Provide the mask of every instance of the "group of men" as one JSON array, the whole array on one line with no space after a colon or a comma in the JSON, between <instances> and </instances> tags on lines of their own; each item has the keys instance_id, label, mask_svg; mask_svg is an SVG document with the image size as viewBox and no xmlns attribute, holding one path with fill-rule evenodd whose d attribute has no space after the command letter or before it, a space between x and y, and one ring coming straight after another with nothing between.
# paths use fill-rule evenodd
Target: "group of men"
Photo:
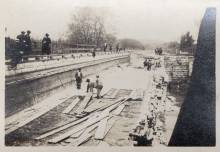
<instances>
[{"instance_id":1,"label":"group of men","mask_svg":"<svg viewBox=\"0 0 220 152\"><path fill-rule=\"evenodd\" d=\"M20 32L22 33L17 36L20 52L21 50L21 54L27 55L32 51L32 47L31 36L30 38L31 31L28 30L26 34L25 33L24 31Z\"/></svg>"},{"instance_id":2,"label":"group of men","mask_svg":"<svg viewBox=\"0 0 220 152\"><path fill-rule=\"evenodd\" d=\"M106 52L108 47L109 47L109 51L111 52L113 48L112 45L113 44L110 44L104 43L104 52ZM119 44L118 42L115 47L117 53L118 52L122 50L122 49ZM125 48L124 49L125 51Z\"/></svg>"},{"instance_id":3,"label":"group of men","mask_svg":"<svg viewBox=\"0 0 220 152\"><path fill-rule=\"evenodd\" d=\"M92 92L93 94L93 92L94 87L97 91L97 97L98 99L101 98L101 94L100 94L103 87L102 81L100 80L99 75L96 76L96 80L97 81L93 82L89 79L86 80L87 84L87 88L86 92ZM81 71L81 68L79 68L77 72L75 74L76 86L79 91L81 88L82 81L83 77L83 75Z\"/></svg>"},{"instance_id":4,"label":"group of men","mask_svg":"<svg viewBox=\"0 0 220 152\"><path fill-rule=\"evenodd\" d=\"M155 50L155 54L160 55L162 55L163 51L162 48L156 48Z\"/></svg>"},{"instance_id":5,"label":"group of men","mask_svg":"<svg viewBox=\"0 0 220 152\"><path fill-rule=\"evenodd\" d=\"M23 31L16 37L18 40L17 50L12 52L12 60L11 65L16 68L17 64L21 61L22 57L22 56L26 56L31 54L32 50L32 47L31 32L29 29L27 32ZM46 33L45 36L42 41L42 54L47 54L48 56L51 52L51 40L48 33ZM25 60L27 60L27 58L22 58Z\"/></svg>"},{"instance_id":6,"label":"group of men","mask_svg":"<svg viewBox=\"0 0 220 152\"><path fill-rule=\"evenodd\" d=\"M144 68L147 68L148 71L150 71L153 64L151 60L152 59L145 59L144 64Z\"/></svg>"}]
</instances>

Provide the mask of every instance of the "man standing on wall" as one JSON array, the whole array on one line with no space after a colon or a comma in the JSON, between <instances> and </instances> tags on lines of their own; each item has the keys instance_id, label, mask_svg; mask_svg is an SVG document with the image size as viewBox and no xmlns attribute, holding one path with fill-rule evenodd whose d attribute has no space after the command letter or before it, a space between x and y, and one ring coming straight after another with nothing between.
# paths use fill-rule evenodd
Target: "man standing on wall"
<instances>
[{"instance_id":1,"label":"man standing on wall","mask_svg":"<svg viewBox=\"0 0 220 152\"><path fill-rule=\"evenodd\" d=\"M81 70L81 68L79 68L75 75L76 85L77 85L77 89L81 89L82 78L83 76Z\"/></svg>"},{"instance_id":2,"label":"man standing on wall","mask_svg":"<svg viewBox=\"0 0 220 152\"><path fill-rule=\"evenodd\" d=\"M28 55L30 54L32 50L32 46L31 37L30 36L31 32L32 31L28 30L26 35L25 36L25 43L26 41L25 49L25 53L23 54Z\"/></svg>"},{"instance_id":3,"label":"man standing on wall","mask_svg":"<svg viewBox=\"0 0 220 152\"><path fill-rule=\"evenodd\" d=\"M51 39L49 38L49 34L47 33L46 32L45 36L42 41L42 55L47 54L47 55L51 54Z\"/></svg>"}]
</instances>

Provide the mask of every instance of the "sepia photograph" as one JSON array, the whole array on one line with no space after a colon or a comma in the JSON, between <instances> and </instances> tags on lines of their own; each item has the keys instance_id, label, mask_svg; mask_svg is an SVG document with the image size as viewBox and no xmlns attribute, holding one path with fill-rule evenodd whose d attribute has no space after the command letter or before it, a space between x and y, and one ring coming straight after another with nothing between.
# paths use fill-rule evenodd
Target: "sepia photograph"
<instances>
[{"instance_id":1,"label":"sepia photograph","mask_svg":"<svg viewBox=\"0 0 220 152\"><path fill-rule=\"evenodd\" d=\"M3 59L4 69L4 107L1 107L4 112L3 129L4 147L87 147L157 147L216 147L217 128L216 123L216 28L220 26L217 14L219 4L218 0L8 0L3 2L5 14L3 19L4 47L4 55Z\"/></svg>"}]
</instances>

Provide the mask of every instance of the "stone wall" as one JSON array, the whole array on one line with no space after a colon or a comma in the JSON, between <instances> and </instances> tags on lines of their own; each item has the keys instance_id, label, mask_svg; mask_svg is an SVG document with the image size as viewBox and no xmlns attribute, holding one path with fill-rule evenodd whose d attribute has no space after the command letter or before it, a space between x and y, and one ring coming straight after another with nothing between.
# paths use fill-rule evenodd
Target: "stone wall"
<instances>
[{"instance_id":1,"label":"stone wall","mask_svg":"<svg viewBox=\"0 0 220 152\"><path fill-rule=\"evenodd\" d=\"M17 112L33 105L39 102L47 97L52 94L57 92L65 87L74 83L74 77L75 73L79 67L82 69L84 77L101 71L105 69L118 64L125 63L129 62L129 55L125 53L125 55L114 57L108 59L98 60L91 62L85 63L87 62L72 65L66 69L63 67L56 72L56 68L54 73L50 71L50 73L46 72L47 74L41 76L37 73L31 78L27 77L32 73L28 73L22 76L19 74L17 78L15 76L9 80L13 80L8 82L6 76L5 95L5 111L6 117L11 115ZM41 71L41 73L43 72L45 71Z\"/></svg>"},{"instance_id":2,"label":"stone wall","mask_svg":"<svg viewBox=\"0 0 220 152\"><path fill-rule=\"evenodd\" d=\"M191 56L165 56L164 59L165 69L168 75L171 82L174 81L174 82L179 81L184 81L189 79L191 75L192 71L193 57Z\"/></svg>"}]
</instances>

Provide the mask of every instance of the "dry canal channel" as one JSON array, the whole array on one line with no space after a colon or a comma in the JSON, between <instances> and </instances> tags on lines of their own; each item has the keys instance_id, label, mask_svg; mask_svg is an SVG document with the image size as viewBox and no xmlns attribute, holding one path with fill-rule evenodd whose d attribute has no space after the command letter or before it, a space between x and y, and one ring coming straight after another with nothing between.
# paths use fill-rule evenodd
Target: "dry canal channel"
<instances>
[{"instance_id":1,"label":"dry canal channel","mask_svg":"<svg viewBox=\"0 0 220 152\"><path fill-rule=\"evenodd\" d=\"M30 107L20 112L19 113L20 120L14 116L8 119L7 118L5 144L8 146L25 146L29 145L38 146L46 145L55 146L103 146L133 146L134 142L135 141L129 140L129 135L133 129L137 126L144 117L147 112L148 104L148 97L154 96L153 93L155 92L152 88L153 76L156 72L154 70L148 71L141 65L130 63L120 63L88 76L86 77L94 80L96 75L98 74L102 80L104 85L103 92L103 98L99 99L94 98L95 94L91 97L91 93L85 93L86 87L85 78L83 81L81 91L76 91L74 82L72 85L63 87L63 92L57 93L54 97L37 104L37 106ZM161 139L156 138L154 144L157 144ZM174 123L178 113L176 113L174 117ZM164 117L163 119L163 125L165 128ZM172 126L168 128L172 130Z\"/></svg>"}]
</instances>

